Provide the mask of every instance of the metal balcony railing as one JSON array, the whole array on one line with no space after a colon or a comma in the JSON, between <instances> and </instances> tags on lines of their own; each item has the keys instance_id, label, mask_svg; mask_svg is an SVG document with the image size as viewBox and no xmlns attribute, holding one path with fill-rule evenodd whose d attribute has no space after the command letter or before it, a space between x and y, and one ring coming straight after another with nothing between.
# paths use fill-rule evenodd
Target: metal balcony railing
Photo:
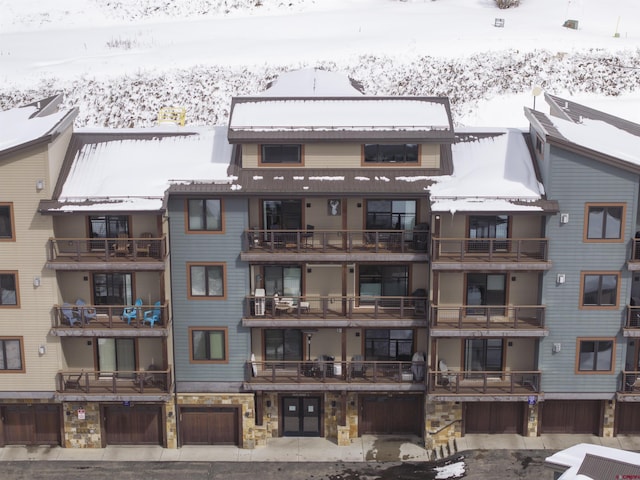
<instances>
[{"instance_id":1,"label":"metal balcony railing","mask_svg":"<svg viewBox=\"0 0 640 480\"><path fill-rule=\"evenodd\" d=\"M509 328L518 329L545 328L545 306L537 305L507 305L503 306L495 305L449 305L443 306L431 305L430 325L432 328L483 329L500 329Z\"/></svg>"},{"instance_id":2,"label":"metal balcony railing","mask_svg":"<svg viewBox=\"0 0 640 480\"><path fill-rule=\"evenodd\" d=\"M541 371L454 371L449 370L445 371L428 371L428 385L429 393L446 395L455 394L463 395L490 394L498 395L502 394L509 395L519 394L523 395L539 393L540 389Z\"/></svg>"},{"instance_id":3,"label":"metal balcony railing","mask_svg":"<svg viewBox=\"0 0 640 480\"><path fill-rule=\"evenodd\" d=\"M627 305L627 312L625 324L624 328L635 329L640 329L640 306Z\"/></svg>"},{"instance_id":4,"label":"metal balcony railing","mask_svg":"<svg viewBox=\"0 0 640 480\"><path fill-rule=\"evenodd\" d=\"M158 305L84 305L80 306L73 304L54 305L54 328L72 328L87 329L106 328L111 329L144 328L165 327L168 323L169 314L168 303Z\"/></svg>"},{"instance_id":5,"label":"metal balcony railing","mask_svg":"<svg viewBox=\"0 0 640 480\"><path fill-rule=\"evenodd\" d=\"M102 395L107 394L147 394L170 393L172 384L171 368L163 369L151 368L147 370L124 371L84 370L67 370L61 371L56 374L57 391L61 393Z\"/></svg>"},{"instance_id":6,"label":"metal balcony railing","mask_svg":"<svg viewBox=\"0 0 640 480\"><path fill-rule=\"evenodd\" d=\"M166 236L161 237L119 238L50 238L48 242L48 260L52 262L66 262L70 261L83 262L94 262L137 261L141 262L158 261L163 261L167 254Z\"/></svg>"},{"instance_id":7,"label":"metal balcony railing","mask_svg":"<svg viewBox=\"0 0 640 480\"><path fill-rule=\"evenodd\" d=\"M476 238L433 238L432 253L432 261L437 262L487 261L517 263L522 262L546 262L548 258L548 238L520 238L516 239L510 238L503 239L491 238L480 239Z\"/></svg>"}]
</instances>

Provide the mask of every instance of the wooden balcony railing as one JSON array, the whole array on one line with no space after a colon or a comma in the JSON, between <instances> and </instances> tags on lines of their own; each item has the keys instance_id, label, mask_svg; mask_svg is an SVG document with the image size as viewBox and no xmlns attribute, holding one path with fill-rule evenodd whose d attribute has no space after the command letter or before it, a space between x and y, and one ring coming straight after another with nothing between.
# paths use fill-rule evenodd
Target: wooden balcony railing
<instances>
[{"instance_id":1,"label":"wooden balcony railing","mask_svg":"<svg viewBox=\"0 0 640 480\"><path fill-rule=\"evenodd\" d=\"M637 395L640 394L640 371L623 371L622 374L620 393L635 394Z\"/></svg>"},{"instance_id":2,"label":"wooden balcony railing","mask_svg":"<svg viewBox=\"0 0 640 480\"><path fill-rule=\"evenodd\" d=\"M483 239L471 238L433 238L432 261L447 262L480 261L510 262L514 263L523 262L546 262L548 258L548 240L544 238L521 238L517 239L509 238L505 239L487 238Z\"/></svg>"},{"instance_id":3,"label":"wooden balcony railing","mask_svg":"<svg viewBox=\"0 0 640 480\"><path fill-rule=\"evenodd\" d=\"M632 238L631 256L629 260L630 262L635 263L640 262L640 238L634 238L633 240Z\"/></svg>"},{"instance_id":4,"label":"wooden balcony railing","mask_svg":"<svg viewBox=\"0 0 640 480\"><path fill-rule=\"evenodd\" d=\"M243 252L279 252L286 251L309 252L391 252L398 253L415 252L426 253L428 248L429 234L428 230L283 230L269 230L253 229L244 232Z\"/></svg>"},{"instance_id":5,"label":"wooden balcony railing","mask_svg":"<svg viewBox=\"0 0 640 480\"><path fill-rule=\"evenodd\" d=\"M166 237L141 238L50 238L48 244L48 261L68 261L85 262L98 261L103 262L126 261L139 261L143 262L164 260L167 252Z\"/></svg>"},{"instance_id":6,"label":"wooden balcony railing","mask_svg":"<svg viewBox=\"0 0 640 480\"><path fill-rule=\"evenodd\" d=\"M424 383L425 375L425 362L397 361L319 361L255 361L246 363L247 379L248 383L302 383L306 384L323 383L400 383L404 382L417 383Z\"/></svg>"},{"instance_id":7,"label":"wooden balcony railing","mask_svg":"<svg viewBox=\"0 0 640 480\"><path fill-rule=\"evenodd\" d=\"M169 315L168 304L158 305L85 305L79 306L75 304L54 305L54 328L97 329L101 328L114 329L147 328L167 327Z\"/></svg>"},{"instance_id":8,"label":"wooden balcony railing","mask_svg":"<svg viewBox=\"0 0 640 480\"><path fill-rule=\"evenodd\" d=\"M147 394L170 393L172 384L171 368L163 369L150 368L146 370L125 371L67 370L58 372L56 379L57 391L61 393L102 395L109 394Z\"/></svg>"},{"instance_id":9,"label":"wooden balcony railing","mask_svg":"<svg viewBox=\"0 0 640 480\"><path fill-rule=\"evenodd\" d=\"M624 328L635 329L640 329L640 306L635 306L627 305L627 311L626 320Z\"/></svg>"},{"instance_id":10,"label":"wooden balcony railing","mask_svg":"<svg viewBox=\"0 0 640 480\"><path fill-rule=\"evenodd\" d=\"M428 385L429 393L448 395L453 394L467 395L484 394L492 394L496 395L503 394L509 395L520 394L525 395L539 393L540 389L541 371L454 371L449 370L445 371L428 371Z\"/></svg>"},{"instance_id":11,"label":"wooden balcony railing","mask_svg":"<svg viewBox=\"0 0 640 480\"><path fill-rule=\"evenodd\" d=\"M293 296L265 296L258 297L254 296L245 297L245 317L258 318L289 318L302 319L307 318L338 319L387 319L418 318L426 320L427 316L427 304L428 298L424 296Z\"/></svg>"},{"instance_id":12,"label":"wooden balcony railing","mask_svg":"<svg viewBox=\"0 0 640 480\"><path fill-rule=\"evenodd\" d=\"M545 328L545 306L537 305L502 306L470 305L449 305L443 306L431 305L430 325L432 328L483 329L502 329L509 328L518 329Z\"/></svg>"}]
</instances>

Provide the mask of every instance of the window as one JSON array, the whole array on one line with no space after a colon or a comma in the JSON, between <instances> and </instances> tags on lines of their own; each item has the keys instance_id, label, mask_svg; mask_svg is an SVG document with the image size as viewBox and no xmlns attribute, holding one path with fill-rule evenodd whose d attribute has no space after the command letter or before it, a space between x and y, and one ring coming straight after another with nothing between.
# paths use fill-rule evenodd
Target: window
<instances>
[{"instance_id":1,"label":"window","mask_svg":"<svg viewBox=\"0 0 640 480\"><path fill-rule=\"evenodd\" d=\"M417 203L415 200L368 200L366 206L366 230L413 230L416 221Z\"/></svg>"},{"instance_id":2,"label":"window","mask_svg":"<svg viewBox=\"0 0 640 480\"><path fill-rule=\"evenodd\" d=\"M396 297L408 296L409 284L409 266L369 265L361 265L359 268L359 281L360 305L372 304L381 297L389 296ZM399 299L390 299L382 302L382 306L399 306ZM375 297L368 300L367 297Z\"/></svg>"},{"instance_id":3,"label":"window","mask_svg":"<svg viewBox=\"0 0 640 480\"><path fill-rule=\"evenodd\" d=\"M14 241L15 239L13 212L12 203L0 203L0 241Z\"/></svg>"},{"instance_id":4,"label":"window","mask_svg":"<svg viewBox=\"0 0 640 480\"><path fill-rule=\"evenodd\" d=\"M265 292L267 296L272 296L276 294L287 297L299 297L301 294L301 268L298 266L265 266L264 269Z\"/></svg>"},{"instance_id":5,"label":"window","mask_svg":"<svg viewBox=\"0 0 640 480\"><path fill-rule=\"evenodd\" d=\"M476 371L481 372L498 372L502 371L503 363L503 352L504 350L503 339L469 339L465 340L465 371L470 372ZM472 378L474 374L467 374L467 378Z\"/></svg>"},{"instance_id":6,"label":"window","mask_svg":"<svg viewBox=\"0 0 640 480\"><path fill-rule=\"evenodd\" d=\"M371 361L410 361L413 355L414 333L412 329L369 329L365 331L365 359Z\"/></svg>"},{"instance_id":7,"label":"window","mask_svg":"<svg viewBox=\"0 0 640 480\"><path fill-rule=\"evenodd\" d=\"M298 329L269 329L264 331L265 347L265 360L270 361L278 360L281 361L298 361L302 360L302 331Z\"/></svg>"},{"instance_id":8,"label":"window","mask_svg":"<svg viewBox=\"0 0 640 480\"><path fill-rule=\"evenodd\" d=\"M9 373L24 372L24 364L23 353L22 338L18 337L6 337L4 338L0 338L0 372Z\"/></svg>"},{"instance_id":9,"label":"window","mask_svg":"<svg viewBox=\"0 0 640 480\"><path fill-rule=\"evenodd\" d=\"M302 164L302 146L298 144L270 144L261 146L261 158L260 163L265 164Z\"/></svg>"},{"instance_id":10,"label":"window","mask_svg":"<svg viewBox=\"0 0 640 480\"><path fill-rule=\"evenodd\" d=\"M264 225L267 230L275 229L294 230L298 230L302 228L302 200L270 200L263 202L263 216Z\"/></svg>"},{"instance_id":11,"label":"window","mask_svg":"<svg viewBox=\"0 0 640 480\"><path fill-rule=\"evenodd\" d=\"M536 135L535 149L541 157L544 153L544 143L542 139L539 135Z\"/></svg>"},{"instance_id":12,"label":"window","mask_svg":"<svg viewBox=\"0 0 640 480\"><path fill-rule=\"evenodd\" d=\"M19 306L18 283L18 272L0 272L0 307L15 307Z\"/></svg>"},{"instance_id":13,"label":"window","mask_svg":"<svg viewBox=\"0 0 640 480\"><path fill-rule=\"evenodd\" d=\"M113 375L113 372L118 372L118 378L134 378L136 367L136 343L133 338L98 338L97 343L98 363L101 377L109 377Z\"/></svg>"},{"instance_id":14,"label":"window","mask_svg":"<svg viewBox=\"0 0 640 480\"><path fill-rule=\"evenodd\" d=\"M618 304L618 286L620 274L616 272L600 273L602 272L583 272L581 286L581 307L608 307L615 308Z\"/></svg>"},{"instance_id":15,"label":"window","mask_svg":"<svg viewBox=\"0 0 640 480\"><path fill-rule=\"evenodd\" d=\"M363 147L364 164L376 163L418 163L419 159L419 148L418 144L365 144Z\"/></svg>"},{"instance_id":16,"label":"window","mask_svg":"<svg viewBox=\"0 0 640 480\"><path fill-rule=\"evenodd\" d=\"M469 239L505 239L509 237L508 227L509 225L509 217L505 215L499 215L495 216L469 216ZM469 240L467 251L488 251L490 242L483 240ZM506 250L508 246L507 242L492 242L493 250Z\"/></svg>"},{"instance_id":17,"label":"window","mask_svg":"<svg viewBox=\"0 0 640 480\"><path fill-rule=\"evenodd\" d=\"M624 225L625 207L623 204L613 205L599 205L587 204L585 208L586 225L585 226L585 241L596 241L600 242L605 241L622 241L623 237Z\"/></svg>"},{"instance_id":18,"label":"window","mask_svg":"<svg viewBox=\"0 0 640 480\"><path fill-rule=\"evenodd\" d=\"M578 353L576 369L578 373L583 372L589 372L593 373L598 372L605 373L609 373L613 371L613 355L615 344L614 339L578 339Z\"/></svg>"},{"instance_id":19,"label":"window","mask_svg":"<svg viewBox=\"0 0 640 480\"><path fill-rule=\"evenodd\" d=\"M228 363L228 356L227 328L189 328L189 335L191 358L191 363L198 363L202 362L211 363Z\"/></svg>"},{"instance_id":20,"label":"window","mask_svg":"<svg viewBox=\"0 0 640 480\"><path fill-rule=\"evenodd\" d=\"M488 310L484 308L472 307L483 305L498 305L502 306L506 305L506 274L501 274L468 273L466 277L467 284L466 305L470 306L466 310L466 315L486 315ZM492 315L504 315L504 308L491 308L489 313Z\"/></svg>"},{"instance_id":21,"label":"window","mask_svg":"<svg viewBox=\"0 0 640 480\"><path fill-rule=\"evenodd\" d=\"M223 232L223 227L222 200L218 199L191 199L187 201L187 232L196 232L207 233L216 232L220 233Z\"/></svg>"},{"instance_id":22,"label":"window","mask_svg":"<svg viewBox=\"0 0 640 480\"><path fill-rule=\"evenodd\" d=\"M93 301L94 305L120 305L124 306L133 304L133 286L132 274L128 273L107 273L103 274L93 274Z\"/></svg>"},{"instance_id":23,"label":"window","mask_svg":"<svg viewBox=\"0 0 640 480\"><path fill-rule=\"evenodd\" d=\"M225 278L225 264L201 264L200 265L188 264L188 286L189 296L193 298L216 299L222 299L226 298Z\"/></svg>"}]
</instances>

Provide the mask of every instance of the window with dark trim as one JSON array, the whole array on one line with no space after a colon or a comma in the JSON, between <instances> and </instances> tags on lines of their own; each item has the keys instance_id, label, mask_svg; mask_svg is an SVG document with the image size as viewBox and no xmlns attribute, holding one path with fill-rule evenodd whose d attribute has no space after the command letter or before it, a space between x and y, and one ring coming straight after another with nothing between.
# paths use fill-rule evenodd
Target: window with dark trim
<instances>
[{"instance_id":1,"label":"window with dark trim","mask_svg":"<svg viewBox=\"0 0 640 480\"><path fill-rule=\"evenodd\" d=\"M377 164L380 163L418 163L419 157L419 148L418 144L365 144L363 148L364 152L364 164L371 163Z\"/></svg>"},{"instance_id":2,"label":"window with dark trim","mask_svg":"<svg viewBox=\"0 0 640 480\"><path fill-rule=\"evenodd\" d=\"M613 371L613 358L615 343L613 339L578 339L578 348L577 365L576 370L579 372L595 372L608 373Z\"/></svg>"},{"instance_id":3,"label":"window with dark trim","mask_svg":"<svg viewBox=\"0 0 640 480\"><path fill-rule=\"evenodd\" d=\"M412 329L367 329L365 332L365 359L371 361L410 361L413 355L414 337L414 333Z\"/></svg>"},{"instance_id":4,"label":"window with dark trim","mask_svg":"<svg viewBox=\"0 0 640 480\"><path fill-rule=\"evenodd\" d=\"M222 232L223 226L222 199L189 199L187 202L187 232Z\"/></svg>"},{"instance_id":5,"label":"window with dark trim","mask_svg":"<svg viewBox=\"0 0 640 480\"><path fill-rule=\"evenodd\" d=\"M535 150L541 155L539 156L543 156L544 150L544 142L539 135L536 135L535 148Z\"/></svg>"},{"instance_id":6,"label":"window with dark trim","mask_svg":"<svg viewBox=\"0 0 640 480\"><path fill-rule=\"evenodd\" d=\"M265 144L261 146L261 164L302 164L302 149L300 144Z\"/></svg>"},{"instance_id":7,"label":"window with dark trim","mask_svg":"<svg viewBox=\"0 0 640 480\"><path fill-rule=\"evenodd\" d=\"M18 283L18 277L17 272L0 272L0 307L14 307L19 306Z\"/></svg>"},{"instance_id":8,"label":"window with dark trim","mask_svg":"<svg viewBox=\"0 0 640 480\"><path fill-rule=\"evenodd\" d=\"M0 336L0 372L8 373L17 372L24 372L24 366L23 351L22 338L18 337L7 337L1 338Z\"/></svg>"},{"instance_id":9,"label":"window with dark trim","mask_svg":"<svg viewBox=\"0 0 640 480\"><path fill-rule=\"evenodd\" d=\"M189 327L189 336L191 359L191 363L224 363L228 362L228 341L227 328L218 327L204 328Z\"/></svg>"},{"instance_id":10,"label":"window with dark trim","mask_svg":"<svg viewBox=\"0 0 640 480\"><path fill-rule=\"evenodd\" d=\"M11 203L0 203L0 241L10 241L15 240L15 236L13 216L13 207Z\"/></svg>"},{"instance_id":11,"label":"window with dark trim","mask_svg":"<svg viewBox=\"0 0 640 480\"><path fill-rule=\"evenodd\" d=\"M623 237L625 208L625 204L609 205L601 205L587 204L585 208L586 225L585 226L585 241L621 241Z\"/></svg>"},{"instance_id":12,"label":"window with dark trim","mask_svg":"<svg viewBox=\"0 0 640 480\"><path fill-rule=\"evenodd\" d=\"M189 296L193 298L214 299L223 299L226 297L225 278L225 264L215 263L217 264L188 264L188 286Z\"/></svg>"},{"instance_id":13,"label":"window with dark trim","mask_svg":"<svg viewBox=\"0 0 640 480\"><path fill-rule=\"evenodd\" d=\"M502 372L503 364L504 340L499 338L489 338L487 339L466 339L464 355L465 371L470 372L478 371L481 372ZM474 373L467 373L466 378L473 378Z\"/></svg>"},{"instance_id":14,"label":"window with dark trim","mask_svg":"<svg viewBox=\"0 0 640 480\"><path fill-rule=\"evenodd\" d=\"M280 360L281 361L298 361L303 359L303 342L302 331L298 329L266 329L264 332L265 358L268 361Z\"/></svg>"},{"instance_id":15,"label":"window with dark trim","mask_svg":"<svg viewBox=\"0 0 640 480\"><path fill-rule=\"evenodd\" d=\"M415 225L417 213L417 201L413 200L393 200L371 199L366 201L366 230L412 230Z\"/></svg>"},{"instance_id":16,"label":"window with dark trim","mask_svg":"<svg viewBox=\"0 0 640 480\"><path fill-rule=\"evenodd\" d=\"M591 273L582 273L581 292L581 307L616 307L618 303L618 287L620 274L616 272L606 273L595 272Z\"/></svg>"}]
</instances>

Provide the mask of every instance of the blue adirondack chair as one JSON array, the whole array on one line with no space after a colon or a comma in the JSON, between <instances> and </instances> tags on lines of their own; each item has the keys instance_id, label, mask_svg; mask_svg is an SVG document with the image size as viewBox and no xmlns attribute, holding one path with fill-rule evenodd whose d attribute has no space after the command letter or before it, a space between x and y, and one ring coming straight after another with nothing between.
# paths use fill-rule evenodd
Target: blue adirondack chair
<instances>
[{"instance_id":1,"label":"blue adirondack chair","mask_svg":"<svg viewBox=\"0 0 640 480\"><path fill-rule=\"evenodd\" d=\"M71 326L75 326L76 322L80 322L80 317L78 313L74 308L74 306L70 304L65 302L62 306L60 310L63 316L63 320Z\"/></svg>"},{"instance_id":2,"label":"blue adirondack chair","mask_svg":"<svg viewBox=\"0 0 640 480\"><path fill-rule=\"evenodd\" d=\"M93 320L97 319L97 313L95 307L91 306L87 306L86 302L82 299L76 299L76 306L80 314L80 318L84 320L85 324L89 324Z\"/></svg>"},{"instance_id":3,"label":"blue adirondack chair","mask_svg":"<svg viewBox=\"0 0 640 480\"><path fill-rule=\"evenodd\" d=\"M134 306L129 306L124 308L121 318L124 322L126 320L130 326L132 320L136 320L138 315L138 311L143 304L143 300L139 297L135 302Z\"/></svg>"},{"instance_id":4,"label":"blue adirondack chair","mask_svg":"<svg viewBox=\"0 0 640 480\"><path fill-rule=\"evenodd\" d=\"M154 305L154 309L152 310L145 311L143 317L143 323L149 323L152 328L156 323L160 323L161 317L161 302L157 301Z\"/></svg>"}]
</instances>

